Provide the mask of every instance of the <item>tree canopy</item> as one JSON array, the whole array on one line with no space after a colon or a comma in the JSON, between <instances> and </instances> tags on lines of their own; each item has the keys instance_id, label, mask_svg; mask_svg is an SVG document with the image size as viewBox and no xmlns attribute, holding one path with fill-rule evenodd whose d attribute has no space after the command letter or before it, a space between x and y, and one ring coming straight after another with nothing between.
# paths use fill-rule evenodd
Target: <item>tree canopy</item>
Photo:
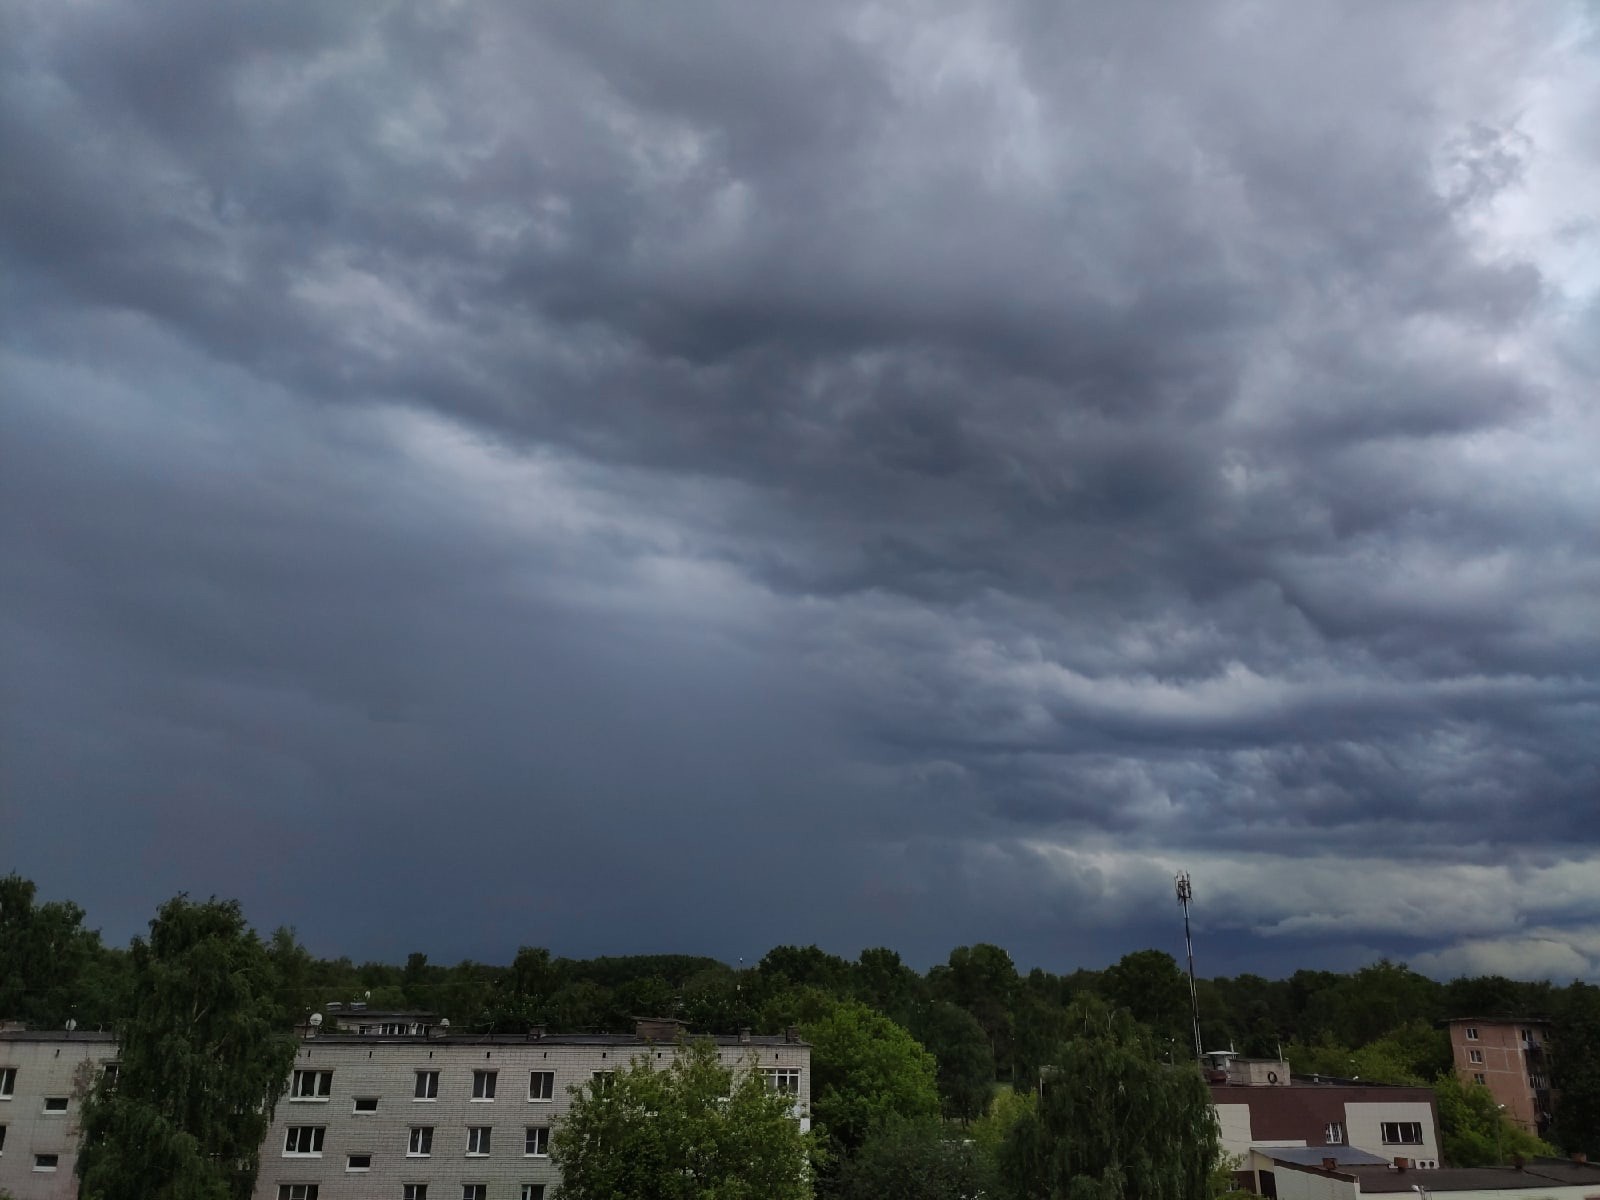
<instances>
[{"instance_id":1,"label":"tree canopy","mask_svg":"<svg viewBox=\"0 0 1600 1200\"><path fill-rule=\"evenodd\" d=\"M817 1122L839 1148L849 1153L861 1145L874 1127L894 1119L938 1116L940 1109L935 1060L904 1028L859 1002L849 1001L836 1005L825 1016L802 1026L802 1033L812 1046L812 1113Z\"/></svg>"},{"instance_id":2,"label":"tree canopy","mask_svg":"<svg viewBox=\"0 0 1600 1200\"><path fill-rule=\"evenodd\" d=\"M789 1096L769 1090L753 1059L736 1069L721 1062L715 1044L704 1038L685 1044L665 1067L658 1068L648 1054L637 1057L627 1068L576 1089L572 1108L554 1129L551 1155L562 1171L561 1200L800 1200L811 1195L807 1137L801 1134Z\"/></svg>"},{"instance_id":3,"label":"tree canopy","mask_svg":"<svg viewBox=\"0 0 1600 1200\"><path fill-rule=\"evenodd\" d=\"M261 1145L296 1052L291 1016L278 1001L279 970L270 951L248 927L236 902L192 903L181 895L162 906L146 939L134 939L130 959L133 1006L118 1027L120 1068L114 1084L101 1079L86 1102L83 1115L83 1147L78 1162L84 1200L247 1200L254 1187Z\"/></svg>"},{"instance_id":4,"label":"tree canopy","mask_svg":"<svg viewBox=\"0 0 1600 1200\"><path fill-rule=\"evenodd\" d=\"M1077 1004L1071 1014L1072 1038L1059 1046L1056 1062L1043 1073L1038 1107L1020 1116L1002 1150L1000 1169L1004 1188L1017 1200L1203 1200L1210 1195L1210 1181L1220 1153L1209 1093L1192 1063L1168 1065L1148 1034L1125 1013L1088 1000Z\"/></svg>"}]
</instances>

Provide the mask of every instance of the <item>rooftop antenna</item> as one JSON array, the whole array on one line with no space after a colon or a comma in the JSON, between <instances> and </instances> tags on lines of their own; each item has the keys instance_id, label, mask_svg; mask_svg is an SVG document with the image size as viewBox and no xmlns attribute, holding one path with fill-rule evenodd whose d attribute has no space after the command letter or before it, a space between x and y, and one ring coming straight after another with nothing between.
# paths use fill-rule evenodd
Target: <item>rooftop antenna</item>
<instances>
[{"instance_id":1,"label":"rooftop antenna","mask_svg":"<svg viewBox=\"0 0 1600 1200\"><path fill-rule=\"evenodd\" d=\"M1189 909L1193 894L1189 873L1181 871L1175 876L1175 892L1184 914L1184 927L1186 947L1194 1045L1197 1061L1203 1060L1192 939L1190 924Z\"/></svg>"}]
</instances>

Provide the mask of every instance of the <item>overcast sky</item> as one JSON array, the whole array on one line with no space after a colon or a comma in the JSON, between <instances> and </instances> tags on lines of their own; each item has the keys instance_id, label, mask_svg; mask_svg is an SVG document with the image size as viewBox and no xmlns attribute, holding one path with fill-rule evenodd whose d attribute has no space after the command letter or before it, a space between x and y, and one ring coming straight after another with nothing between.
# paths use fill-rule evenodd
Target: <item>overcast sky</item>
<instances>
[{"instance_id":1,"label":"overcast sky","mask_svg":"<svg viewBox=\"0 0 1600 1200\"><path fill-rule=\"evenodd\" d=\"M292 924L318 954L507 961L522 942L573 955L664 951L755 957L776 943L895 947L920 967L979 939L1061 972L1182 941L1171 876L1193 873L1201 974L1353 967L1387 953L1431 972L1600 977L1600 7L1552 2L1149 3L1126 0L436 2L0 0L0 380L0 858L123 942L175 891L238 897L258 925Z\"/></svg>"}]
</instances>

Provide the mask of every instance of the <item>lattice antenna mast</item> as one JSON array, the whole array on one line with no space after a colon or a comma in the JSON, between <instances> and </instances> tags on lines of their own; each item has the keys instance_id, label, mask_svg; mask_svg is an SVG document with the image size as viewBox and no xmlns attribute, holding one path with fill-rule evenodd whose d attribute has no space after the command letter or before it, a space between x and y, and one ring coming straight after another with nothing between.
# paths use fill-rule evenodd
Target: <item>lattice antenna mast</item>
<instances>
[{"instance_id":1,"label":"lattice antenna mast","mask_svg":"<svg viewBox=\"0 0 1600 1200\"><path fill-rule=\"evenodd\" d=\"M1188 872L1179 872L1175 878L1175 889L1178 901L1183 909L1193 1036L1197 1062L1203 1059L1194 959L1189 910L1193 894Z\"/></svg>"}]
</instances>

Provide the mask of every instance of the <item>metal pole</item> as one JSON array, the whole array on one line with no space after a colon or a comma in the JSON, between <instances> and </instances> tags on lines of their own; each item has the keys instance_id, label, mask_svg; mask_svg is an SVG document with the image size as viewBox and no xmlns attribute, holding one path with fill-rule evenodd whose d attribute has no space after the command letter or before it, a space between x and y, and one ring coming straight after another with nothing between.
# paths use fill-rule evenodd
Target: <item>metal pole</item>
<instances>
[{"instance_id":1,"label":"metal pole","mask_svg":"<svg viewBox=\"0 0 1600 1200\"><path fill-rule=\"evenodd\" d=\"M1175 888L1179 902L1183 909L1185 938L1188 964L1188 972L1194 1044L1197 1062L1202 1061L1203 1055L1200 1028L1193 948L1189 914L1189 905L1192 898L1192 886L1187 872L1180 872L1175 879Z\"/></svg>"}]
</instances>

